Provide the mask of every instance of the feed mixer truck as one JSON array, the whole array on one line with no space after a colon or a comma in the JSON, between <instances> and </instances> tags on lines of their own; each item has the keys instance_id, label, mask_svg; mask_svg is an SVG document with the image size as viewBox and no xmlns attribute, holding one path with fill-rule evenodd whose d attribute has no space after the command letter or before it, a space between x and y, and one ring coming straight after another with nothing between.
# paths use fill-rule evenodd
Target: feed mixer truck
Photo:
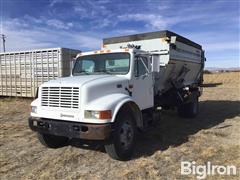
<instances>
[{"instance_id":1,"label":"feed mixer truck","mask_svg":"<svg viewBox=\"0 0 240 180\"><path fill-rule=\"evenodd\" d=\"M203 81L203 71L205 58L203 49L200 45L184 37L169 31L154 32L109 38L104 39L102 49L94 51L79 53L75 59L75 63L70 77L61 78L44 83L39 88L37 97L31 104L31 115L29 119L29 125L32 130L37 132L40 142L46 146L52 148L60 147L66 144L70 139L75 138L91 140L96 140L104 142L105 150L112 158L120 160L126 160L132 157L137 136L137 131L144 131L159 119L159 110L176 108L180 116L186 118L194 118L198 113L199 96L201 95L201 85Z\"/></svg>"}]
</instances>

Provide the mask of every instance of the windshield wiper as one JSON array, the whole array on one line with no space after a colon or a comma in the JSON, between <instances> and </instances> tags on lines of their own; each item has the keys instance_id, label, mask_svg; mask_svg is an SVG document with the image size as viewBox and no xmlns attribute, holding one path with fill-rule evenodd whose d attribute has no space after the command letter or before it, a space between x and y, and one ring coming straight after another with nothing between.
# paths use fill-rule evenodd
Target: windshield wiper
<instances>
[{"instance_id":1,"label":"windshield wiper","mask_svg":"<svg viewBox=\"0 0 240 180\"><path fill-rule=\"evenodd\" d=\"M111 74L109 71L105 70L98 70L94 72L102 72L107 74Z\"/></svg>"},{"instance_id":2,"label":"windshield wiper","mask_svg":"<svg viewBox=\"0 0 240 180\"><path fill-rule=\"evenodd\" d=\"M89 75L89 72L82 70L84 71L80 71L75 74L82 74Z\"/></svg>"}]
</instances>

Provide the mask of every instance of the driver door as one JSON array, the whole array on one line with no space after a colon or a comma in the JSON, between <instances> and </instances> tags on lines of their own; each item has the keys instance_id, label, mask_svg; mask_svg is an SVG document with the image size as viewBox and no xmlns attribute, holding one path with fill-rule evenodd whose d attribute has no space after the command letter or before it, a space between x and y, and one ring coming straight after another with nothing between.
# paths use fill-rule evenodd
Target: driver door
<instances>
[{"instance_id":1,"label":"driver door","mask_svg":"<svg viewBox=\"0 0 240 180\"><path fill-rule=\"evenodd\" d=\"M141 110L153 107L154 102L153 85L153 77L151 71L149 57L147 56L137 56L135 59L134 65L134 69L133 86L132 96L136 103L137 103Z\"/></svg>"}]
</instances>

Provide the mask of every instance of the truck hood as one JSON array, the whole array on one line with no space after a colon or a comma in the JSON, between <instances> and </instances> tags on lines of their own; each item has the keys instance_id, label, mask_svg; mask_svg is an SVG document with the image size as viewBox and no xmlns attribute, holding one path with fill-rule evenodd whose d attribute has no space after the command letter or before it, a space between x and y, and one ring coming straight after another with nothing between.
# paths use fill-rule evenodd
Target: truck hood
<instances>
[{"instance_id":1,"label":"truck hood","mask_svg":"<svg viewBox=\"0 0 240 180\"><path fill-rule=\"evenodd\" d=\"M102 81L115 82L124 81L128 80L124 77L122 77L111 75L81 75L83 76L78 76L68 77L60 78L53 80L51 80L43 84L42 83L42 87L72 87L72 86L76 87L80 87L85 84L92 82L96 80L97 81Z\"/></svg>"}]
</instances>

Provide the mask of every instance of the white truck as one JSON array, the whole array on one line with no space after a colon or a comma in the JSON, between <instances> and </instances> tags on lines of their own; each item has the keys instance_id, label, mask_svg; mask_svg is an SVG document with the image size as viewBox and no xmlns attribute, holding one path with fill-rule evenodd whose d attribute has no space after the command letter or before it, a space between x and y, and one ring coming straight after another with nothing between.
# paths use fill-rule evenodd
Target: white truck
<instances>
[{"instance_id":1,"label":"white truck","mask_svg":"<svg viewBox=\"0 0 240 180\"><path fill-rule=\"evenodd\" d=\"M103 40L103 46L101 50L82 53L79 53L75 59L75 64L70 77L61 78L44 83L39 88L37 97L31 104L31 115L29 119L29 125L32 130L38 132L38 137L41 143L50 148L56 148L65 145L70 139L75 138L91 140L103 140L106 152L113 158L120 160L128 160L133 154L137 131L144 131L155 121L159 119L159 109L167 109L176 107L180 116L190 118L196 116L198 112L198 99L201 94L201 85L203 81L203 72L205 57L201 46L175 33L168 31L155 32L109 38Z\"/></svg>"}]
</instances>

